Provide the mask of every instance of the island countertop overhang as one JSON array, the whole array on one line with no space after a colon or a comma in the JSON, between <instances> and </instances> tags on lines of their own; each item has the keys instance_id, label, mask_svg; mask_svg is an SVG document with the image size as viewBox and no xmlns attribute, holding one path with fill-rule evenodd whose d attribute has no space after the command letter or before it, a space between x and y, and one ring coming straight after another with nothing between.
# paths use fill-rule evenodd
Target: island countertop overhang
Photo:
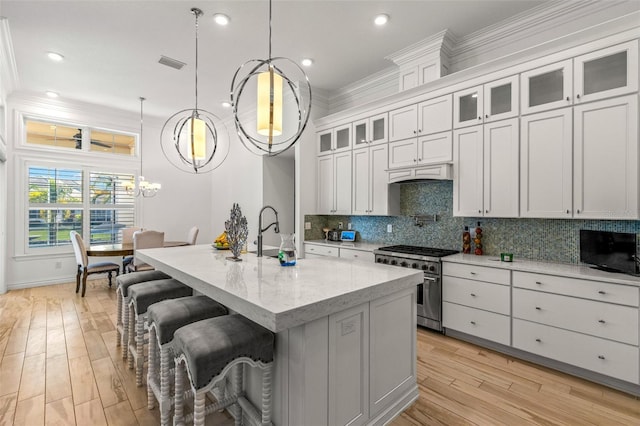
<instances>
[{"instance_id":1,"label":"island countertop overhang","mask_svg":"<svg viewBox=\"0 0 640 426\"><path fill-rule=\"evenodd\" d=\"M254 254L242 254L242 262L227 261L230 252L215 250L209 245L192 246L138 250L137 254L141 260L165 272L195 289L274 332L279 332L381 297L415 286L423 282L422 272L383 265L331 258L313 258L299 260L297 265L292 267L281 267L277 259L265 257L259 258Z\"/></svg>"}]
</instances>

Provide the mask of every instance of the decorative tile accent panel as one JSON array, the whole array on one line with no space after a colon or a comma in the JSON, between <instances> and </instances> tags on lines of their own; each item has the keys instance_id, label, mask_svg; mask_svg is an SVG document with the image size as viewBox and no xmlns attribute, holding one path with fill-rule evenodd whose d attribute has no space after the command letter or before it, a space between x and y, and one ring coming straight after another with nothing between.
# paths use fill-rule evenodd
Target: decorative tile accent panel
<instances>
[{"instance_id":1,"label":"decorative tile accent panel","mask_svg":"<svg viewBox=\"0 0 640 426\"><path fill-rule=\"evenodd\" d=\"M305 232L305 239L324 239L322 227L338 228L338 222L343 222L345 230L350 222L354 230L358 231L357 240L385 245L404 244L461 250L464 225L473 229L479 221L483 230L483 249L485 255L498 256L502 252L512 252L516 259L520 258L568 263L579 263L579 229L587 229L640 234L640 221L628 220L535 219L521 218L508 219L500 218L489 218L453 217L453 181L426 181L418 183L401 184L400 205L401 216L327 216L307 215L304 220L312 222L312 229ZM437 215L437 222L427 222L421 227L415 225L412 215L433 215ZM392 224L393 232L387 233L387 224Z\"/></svg>"}]
</instances>

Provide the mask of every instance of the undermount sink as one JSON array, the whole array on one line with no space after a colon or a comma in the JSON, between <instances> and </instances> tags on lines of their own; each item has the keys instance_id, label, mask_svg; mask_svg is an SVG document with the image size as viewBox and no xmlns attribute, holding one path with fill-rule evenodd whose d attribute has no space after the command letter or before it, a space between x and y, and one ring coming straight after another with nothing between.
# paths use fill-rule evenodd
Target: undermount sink
<instances>
[{"instance_id":1,"label":"undermount sink","mask_svg":"<svg viewBox=\"0 0 640 426\"><path fill-rule=\"evenodd\" d=\"M274 249L264 249L262 253L263 257L267 257L278 258L279 251L280 250L276 248ZM258 252L255 250L251 250L253 251L249 251L249 253L253 253L255 254Z\"/></svg>"}]
</instances>

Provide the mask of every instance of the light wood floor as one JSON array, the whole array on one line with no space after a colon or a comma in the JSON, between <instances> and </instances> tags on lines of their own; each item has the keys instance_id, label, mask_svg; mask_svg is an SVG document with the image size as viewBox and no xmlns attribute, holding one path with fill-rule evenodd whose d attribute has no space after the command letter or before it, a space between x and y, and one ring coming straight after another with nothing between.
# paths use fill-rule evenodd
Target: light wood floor
<instances>
[{"instance_id":1,"label":"light wood floor","mask_svg":"<svg viewBox=\"0 0 640 426\"><path fill-rule=\"evenodd\" d=\"M158 425L158 411L146 409L146 387L136 388L134 372L127 369L115 345L115 291L106 285L106 280L90 280L85 299L75 295L75 283L12 291L0 297L0 425L38 425L42 424L81 425ZM640 401L633 397L601 386L420 329L418 333L418 364L420 399L396 420L392 425L520 425L524 424L557 425L640 425ZM207 424L229 424L229 418L218 413L217 418L207 418Z\"/></svg>"}]
</instances>

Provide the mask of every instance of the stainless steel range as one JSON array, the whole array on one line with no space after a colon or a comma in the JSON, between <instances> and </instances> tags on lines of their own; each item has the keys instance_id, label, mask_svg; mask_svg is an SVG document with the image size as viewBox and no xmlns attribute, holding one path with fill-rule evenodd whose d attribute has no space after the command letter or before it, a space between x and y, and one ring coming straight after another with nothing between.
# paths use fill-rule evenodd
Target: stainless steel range
<instances>
[{"instance_id":1,"label":"stainless steel range","mask_svg":"<svg viewBox=\"0 0 640 426\"><path fill-rule=\"evenodd\" d=\"M417 323L422 326L442 332L442 289L441 258L459 252L454 250L402 245L380 247L374 251L376 263L386 264L422 270L424 274L424 283L418 285L417 294Z\"/></svg>"}]
</instances>

